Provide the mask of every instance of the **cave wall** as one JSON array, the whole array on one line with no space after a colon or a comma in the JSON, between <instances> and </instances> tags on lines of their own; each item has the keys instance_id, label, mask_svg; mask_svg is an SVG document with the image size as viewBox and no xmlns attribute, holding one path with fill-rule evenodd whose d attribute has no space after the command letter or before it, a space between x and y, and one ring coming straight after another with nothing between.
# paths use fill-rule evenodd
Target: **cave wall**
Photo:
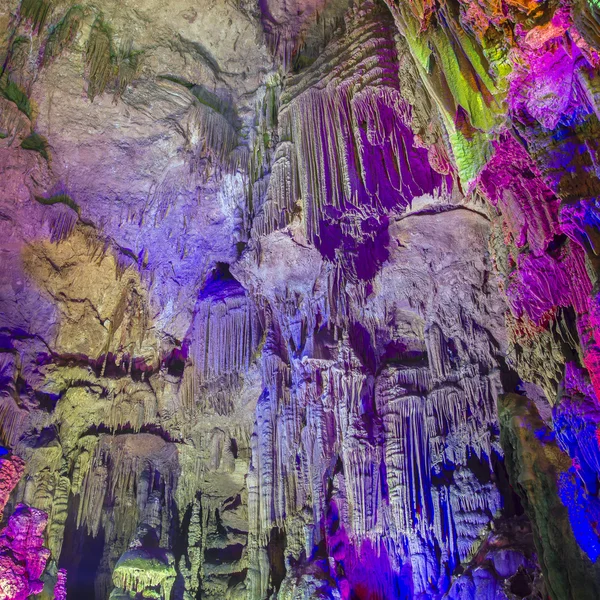
<instances>
[{"instance_id":1,"label":"cave wall","mask_svg":"<svg viewBox=\"0 0 600 600\"><path fill-rule=\"evenodd\" d=\"M592 599L599 595L600 370L597 274L598 7L591 1L307 1L99 2L75 5L59 0L0 0L0 441L11 453L4 518L32 510L38 527L31 543L48 561L30 572L12 543L0 547L0 581L17 562L33 587L5 592L5 598L86 598L263 599L513 598Z\"/></svg>"}]
</instances>

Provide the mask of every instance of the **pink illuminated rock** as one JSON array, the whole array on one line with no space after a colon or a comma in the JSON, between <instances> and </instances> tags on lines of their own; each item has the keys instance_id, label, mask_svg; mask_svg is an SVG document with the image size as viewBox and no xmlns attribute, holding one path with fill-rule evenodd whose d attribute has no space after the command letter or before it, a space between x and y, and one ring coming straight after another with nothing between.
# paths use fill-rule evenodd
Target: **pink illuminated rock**
<instances>
[{"instance_id":1,"label":"pink illuminated rock","mask_svg":"<svg viewBox=\"0 0 600 600\"><path fill-rule=\"evenodd\" d=\"M0 599L5 600L26 600L30 595L40 593L44 586L40 579L51 551L43 547L43 533L47 523L48 517L43 511L20 504L10 518L7 525L0 534Z\"/></svg>"},{"instance_id":2,"label":"pink illuminated rock","mask_svg":"<svg viewBox=\"0 0 600 600\"><path fill-rule=\"evenodd\" d=\"M494 144L495 153L482 172L479 179L481 187L485 192L489 202L500 210L517 247L521 248L527 244L536 256L544 252L549 243L560 230L558 223L559 200L542 180L537 168L522 146L511 136L507 135Z\"/></svg>"},{"instance_id":3,"label":"pink illuminated rock","mask_svg":"<svg viewBox=\"0 0 600 600\"><path fill-rule=\"evenodd\" d=\"M19 457L12 455L7 455L0 458L0 514L1 514L8 500L10 494L20 479L24 471L24 463Z\"/></svg>"},{"instance_id":4,"label":"pink illuminated rock","mask_svg":"<svg viewBox=\"0 0 600 600\"><path fill-rule=\"evenodd\" d=\"M557 307L574 306L578 313L586 313L592 285L585 269L583 251L577 246L571 246L564 249L556 258L546 254L539 257L524 254L519 256L518 264L507 290L508 301L515 314L520 316L525 312L533 322L539 325L549 318Z\"/></svg>"},{"instance_id":5,"label":"pink illuminated rock","mask_svg":"<svg viewBox=\"0 0 600 600\"><path fill-rule=\"evenodd\" d=\"M67 600L67 571L64 569L59 569L57 576L57 581L54 590L54 600Z\"/></svg>"}]
</instances>

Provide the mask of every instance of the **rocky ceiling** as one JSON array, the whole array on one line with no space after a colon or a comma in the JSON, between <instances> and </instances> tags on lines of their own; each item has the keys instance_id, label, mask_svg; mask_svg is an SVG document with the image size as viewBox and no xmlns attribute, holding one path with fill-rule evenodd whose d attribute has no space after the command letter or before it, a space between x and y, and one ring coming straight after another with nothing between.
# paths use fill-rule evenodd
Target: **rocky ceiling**
<instances>
[{"instance_id":1,"label":"rocky ceiling","mask_svg":"<svg viewBox=\"0 0 600 600\"><path fill-rule=\"evenodd\" d=\"M0 0L0 513L0 600L198 600L597 600L600 596L600 298L598 288L600 240L600 4L595 0L85 0Z\"/></svg>"}]
</instances>

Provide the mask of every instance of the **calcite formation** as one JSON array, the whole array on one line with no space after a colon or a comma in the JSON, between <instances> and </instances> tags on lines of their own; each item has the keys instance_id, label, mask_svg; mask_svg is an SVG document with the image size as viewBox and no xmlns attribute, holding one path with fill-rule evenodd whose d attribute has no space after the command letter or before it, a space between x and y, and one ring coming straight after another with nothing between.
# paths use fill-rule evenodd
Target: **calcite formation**
<instances>
[{"instance_id":1,"label":"calcite formation","mask_svg":"<svg viewBox=\"0 0 600 600\"><path fill-rule=\"evenodd\" d=\"M0 444L0 505L6 524L0 536L0 597L50 599L277 600L584 600L600 596L600 205L600 5L594 0L162 0L118 1L0 0Z\"/></svg>"},{"instance_id":2,"label":"calcite formation","mask_svg":"<svg viewBox=\"0 0 600 600\"><path fill-rule=\"evenodd\" d=\"M158 547L159 541L156 529L147 523L143 523L139 527L129 548L117 562L113 574L113 581L115 587L111 594L110 599L142 597L163 600L170 598L172 589L176 576L173 554ZM152 521L152 511L146 520Z\"/></svg>"},{"instance_id":3,"label":"calcite formation","mask_svg":"<svg viewBox=\"0 0 600 600\"><path fill-rule=\"evenodd\" d=\"M11 493L19 481L24 471L24 462L18 456L10 455L5 448L0 447L0 512L2 512L8 501Z\"/></svg>"},{"instance_id":4,"label":"calcite formation","mask_svg":"<svg viewBox=\"0 0 600 600\"><path fill-rule=\"evenodd\" d=\"M0 597L4 600L24 600L42 591L44 587L41 577L45 569L50 552L44 545L43 533L49 517L42 511L19 503L0 533ZM16 486L24 470L24 463L18 456L10 455L6 448L0 446L0 478L2 489L0 510L4 509L10 494ZM65 598L65 594L61 592L61 586L58 582L54 596L57 600ZM66 573L63 569L60 578L64 581Z\"/></svg>"},{"instance_id":5,"label":"calcite formation","mask_svg":"<svg viewBox=\"0 0 600 600\"><path fill-rule=\"evenodd\" d=\"M510 395L500 398L499 410L507 452L507 463L510 476L524 503L525 508L536 528L536 539L539 559L545 576L546 587L551 597L595 598L600 593L597 557L597 543L593 542L596 532L598 510L599 506L597 498L592 498L587 506L580 504L577 497L582 487L567 455L561 451L535 409L524 396Z\"/></svg>"},{"instance_id":6,"label":"calcite formation","mask_svg":"<svg viewBox=\"0 0 600 600\"><path fill-rule=\"evenodd\" d=\"M54 600L66 600L67 596L67 588L66 584L67 580L67 573L65 569L59 569L57 573L57 579L56 584L54 590Z\"/></svg>"},{"instance_id":7,"label":"calcite formation","mask_svg":"<svg viewBox=\"0 0 600 600\"><path fill-rule=\"evenodd\" d=\"M22 505L17 506L6 526L0 533L0 584L2 597L8 600L24 600L42 591L44 585L40 579L51 551L43 547L43 534L47 521L47 515L42 511Z\"/></svg>"}]
</instances>

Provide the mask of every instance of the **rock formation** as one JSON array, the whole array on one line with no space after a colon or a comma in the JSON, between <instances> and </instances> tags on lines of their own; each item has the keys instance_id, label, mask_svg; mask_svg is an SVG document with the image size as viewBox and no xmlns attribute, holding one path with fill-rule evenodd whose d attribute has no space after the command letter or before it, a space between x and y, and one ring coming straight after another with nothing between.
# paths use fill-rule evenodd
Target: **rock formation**
<instances>
[{"instance_id":1,"label":"rock formation","mask_svg":"<svg viewBox=\"0 0 600 600\"><path fill-rule=\"evenodd\" d=\"M14 489L19 481L24 471L25 466L23 462L18 456L10 455L5 448L0 447L0 513L3 511L9 499L11 493Z\"/></svg>"},{"instance_id":2,"label":"rock formation","mask_svg":"<svg viewBox=\"0 0 600 600\"><path fill-rule=\"evenodd\" d=\"M0 504L8 524L0 535L0 585L14 575L21 583L6 598L214 600L318 599L589 600L600 595L600 232L600 78L600 7L595 0L272 0L139 1L0 0L0 441L12 454L0 456Z\"/></svg>"},{"instance_id":3,"label":"rock formation","mask_svg":"<svg viewBox=\"0 0 600 600\"><path fill-rule=\"evenodd\" d=\"M43 533L48 519L47 514L40 510L19 503L4 527L0 531L0 597L4 600L24 600L43 591L44 584L41 578L51 551L44 547ZM2 484L2 494L0 498L0 510L4 509L10 494L17 484L23 472L24 466L23 462L18 456L10 455L5 448L0 447L0 480ZM54 597L58 600L65 599L65 594L61 595L61 583L56 585ZM59 580L65 581L66 572L62 570Z\"/></svg>"},{"instance_id":4,"label":"rock formation","mask_svg":"<svg viewBox=\"0 0 600 600\"><path fill-rule=\"evenodd\" d=\"M40 578L45 568L50 552L47 548L43 548L43 534L47 521L47 515L40 510L19 504L0 535L0 569L1 575L0 582L2 597L8 600L24 600L42 591L43 583Z\"/></svg>"}]
</instances>

